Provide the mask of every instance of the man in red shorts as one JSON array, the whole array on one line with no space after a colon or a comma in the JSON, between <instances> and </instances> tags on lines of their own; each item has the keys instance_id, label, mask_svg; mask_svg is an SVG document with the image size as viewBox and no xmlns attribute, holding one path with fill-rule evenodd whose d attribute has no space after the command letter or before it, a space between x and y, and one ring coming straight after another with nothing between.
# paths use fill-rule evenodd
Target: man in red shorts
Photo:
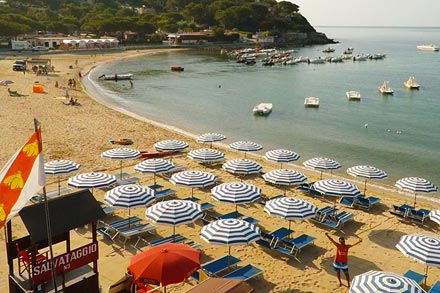
<instances>
[{"instance_id":1,"label":"man in red shorts","mask_svg":"<svg viewBox=\"0 0 440 293\"><path fill-rule=\"evenodd\" d=\"M344 273L348 284L348 287L350 287L350 279L348 269L348 250L352 247L362 242L362 239L360 239L355 243L351 245L347 245L345 242L345 238L343 237L339 237L339 242L335 241L327 232L325 234L329 239L336 247L336 254L334 258L333 267L334 271L338 274L337 275L339 281L339 285L342 286L342 282L341 280L340 273L341 269Z\"/></svg>"}]
</instances>

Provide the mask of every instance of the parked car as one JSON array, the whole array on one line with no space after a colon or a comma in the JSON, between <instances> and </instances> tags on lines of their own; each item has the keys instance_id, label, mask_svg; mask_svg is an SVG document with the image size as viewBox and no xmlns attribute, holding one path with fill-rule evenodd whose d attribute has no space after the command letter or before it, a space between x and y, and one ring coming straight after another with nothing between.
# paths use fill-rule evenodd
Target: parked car
<instances>
[{"instance_id":1,"label":"parked car","mask_svg":"<svg viewBox=\"0 0 440 293\"><path fill-rule=\"evenodd\" d=\"M25 71L26 67L26 61L22 60L17 60L13 63L12 67L13 71Z\"/></svg>"}]
</instances>

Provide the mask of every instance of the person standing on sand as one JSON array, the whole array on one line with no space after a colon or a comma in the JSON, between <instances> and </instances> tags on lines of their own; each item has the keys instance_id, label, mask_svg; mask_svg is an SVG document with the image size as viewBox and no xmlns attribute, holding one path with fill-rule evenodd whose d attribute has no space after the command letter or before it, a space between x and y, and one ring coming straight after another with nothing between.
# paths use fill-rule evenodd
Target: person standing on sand
<instances>
[{"instance_id":1,"label":"person standing on sand","mask_svg":"<svg viewBox=\"0 0 440 293\"><path fill-rule=\"evenodd\" d=\"M348 269L348 250L352 247L362 242L362 239L360 239L355 243L351 245L346 245L344 237L339 237L339 242L335 241L327 232L325 234L328 238L336 247L336 254L334 258L333 265L333 270L337 273L337 277L339 282L339 286L343 286L341 279L340 272L341 270L344 272L348 285L346 286L350 287L350 279Z\"/></svg>"}]
</instances>

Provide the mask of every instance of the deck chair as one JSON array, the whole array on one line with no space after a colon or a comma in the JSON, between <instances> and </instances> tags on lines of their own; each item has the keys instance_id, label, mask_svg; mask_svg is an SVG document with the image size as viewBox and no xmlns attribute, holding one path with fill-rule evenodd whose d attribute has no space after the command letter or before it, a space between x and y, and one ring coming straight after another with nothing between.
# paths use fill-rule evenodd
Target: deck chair
<instances>
[{"instance_id":1,"label":"deck chair","mask_svg":"<svg viewBox=\"0 0 440 293\"><path fill-rule=\"evenodd\" d=\"M375 197L371 196L367 197L363 196L358 196L355 201L354 204L356 206L362 209L369 210L374 205L380 202L380 198Z\"/></svg>"},{"instance_id":2,"label":"deck chair","mask_svg":"<svg viewBox=\"0 0 440 293\"><path fill-rule=\"evenodd\" d=\"M237 279L245 281L256 277L261 274L262 274L262 270L250 264L249 264L245 266L237 269L223 276L222 278L231 279Z\"/></svg>"},{"instance_id":3,"label":"deck chair","mask_svg":"<svg viewBox=\"0 0 440 293\"><path fill-rule=\"evenodd\" d=\"M215 276L221 272L229 268L234 266L241 261L241 260L233 256L227 255L202 265L201 268L204 271L210 276Z\"/></svg>"},{"instance_id":4,"label":"deck chair","mask_svg":"<svg viewBox=\"0 0 440 293\"><path fill-rule=\"evenodd\" d=\"M128 227L118 230L118 233L112 238L114 239L117 235L119 240L122 236L124 247L125 247L127 241L131 238L140 235L144 233L153 233L156 231L156 227L148 223L146 224L140 224Z\"/></svg>"},{"instance_id":5,"label":"deck chair","mask_svg":"<svg viewBox=\"0 0 440 293\"><path fill-rule=\"evenodd\" d=\"M327 216L335 213L335 212L339 209L334 206L328 206L321 208L316 211L315 216L310 220L317 222L322 222L326 217Z\"/></svg>"},{"instance_id":6,"label":"deck chair","mask_svg":"<svg viewBox=\"0 0 440 293\"><path fill-rule=\"evenodd\" d=\"M238 219L243 217L244 215L237 211L234 211L232 212L218 216L217 219L217 220L220 219Z\"/></svg>"},{"instance_id":7,"label":"deck chair","mask_svg":"<svg viewBox=\"0 0 440 293\"><path fill-rule=\"evenodd\" d=\"M180 234L174 234L176 235L172 235L148 242L148 245L152 247L166 243L181 243L186 241L188 239Z\"/></svg>"},{"instance_id":8,"label":"deck chair","mask_svg":"<svg viewBox=\"0 0 440 293\"><path fill-rule=\"evenodd\" d=\"M20 277L25 271L28 273L29 277L30 279L32 275L31 270L32 272L32 255L26 250L20 250L18 243L16 243L16 248L18 260L19 273ZM43 254L37 253L35 256L35 263L39 263L44 261L48 258L47 253L47 252Z\"/></svg>"},{"instance_id":9,"label":"deck chair","mask_svg":"<svg viewBox=\"0 0 440 293\"><path fill-rule=\"evenodd\" d=\"M440 293L440 281L436 281L436 283L432 286L428 292L429 293Z\"/></svg>"},{"instance_id":10,"label":"deck chair","mask_svg":"<svg viewBox=\"0 0 440 293\"><path fill-rule=\"evenodd\" d=\"M427 277L426 274L421 274L411 270L408 270L403 276L413 280L417 283L420 284L422 284L423 280Z\"/></svg>"},{"instance_id":11,"label":"deck chair","mask_svg":"<svg viewBox=\"0 0 440 293\"><path fill-rule=\"evenodd\" d=\"M420 210L413 209L409 209L409 210L407 214L407 219L418 224L419 224L423 225L425 220L429 217L429 215L430 211L425 209L418 209Z\"/></svg>"},{"instance_id":12,"label":"deck chair","mask_svg":"<svg viewBox=\"0 0 440 293\"><path fill-rule=\"evenodd\" d=\"M342 205L346 207L354 207L355 201L356 201L355 197L340 197L339 201L338 201L340 205Z\"/></svg>"},{"instance_id":13,"label":"deck chair","mask_svg":"<svg viewBox=\"0 0 440 293\"><path fill-rule=\"evenodd\" d=\"M302 234L290 240L284 240L293 245L295 249L296 250L295 255L303 248L311 244L313 244L316 239L316 238L306 234Z\"/></svg>"},{"instance_id":14,"label":"deck chair","mask_svg":"<svg viewBox=\"0 0 440 293\"><path fill-rule=\"evenodd\" d=\"M408 212L412 208L406 205L396 206L398 205L393 205L391 210L389 212L394 215L403 220L406 220L407 218Z\"/></svg>"}]
</instances>

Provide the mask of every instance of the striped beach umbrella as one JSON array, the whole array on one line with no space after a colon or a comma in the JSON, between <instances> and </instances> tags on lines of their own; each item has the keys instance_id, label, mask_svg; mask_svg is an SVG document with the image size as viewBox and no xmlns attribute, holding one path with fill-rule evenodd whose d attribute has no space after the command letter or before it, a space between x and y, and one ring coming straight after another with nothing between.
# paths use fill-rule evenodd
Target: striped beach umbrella
<instances>
[{"instance_id":1,"label":"striped beach umbrella","mask_svg":"<svg viewBox=\"0 0 440 293\"><path fill-rule=\"evenodd\" d=\"M406 235L402 236L396 246L404 255L410 258L420 262L426 265L426 276L428 273L428 267L431 266L436 267L440 267L440 238L432 237L424 235L413 234L411 235Z\"/></svg>"},{"instance_id":2,"label":"striped beach umbrella","mask_svg":"<svg viewBox=\"0 0 440 293\"><path fill-rule=\"evenodd\" d=\"M339 180L329 179L331 180L322 180L318 181L313 184L313 188L317 191L329 196L350 197L354 197L360 195L360 192L356 185L345 181Z\"/></svg>"},{"instance_id":3,"label":"striped beach umbrella","mask_svg":"<svg viewBox=\"0 0 440 293\"><path fill-rule=\"evenodd\" d=\"M416 205L417 193L429 193L436 192L438 188L433 184L429 181L423 178L417 177L406 177L400 179L396 181L395 185L398 189L414 193L414 208Z\"/></svg>"},{"instance_id":4,"label":"striped beach umbrella","mask_svg":"<svg viewBox=\"0 0 440 293\"><path fill-rule=\"evenodd\" d=\"M200 205L191 201L183 200L169 200L167 201L159 202L147 208L146 213L146 218L157 224L164 225L173 226L173 236L175 233L175 226L185 224L192 223L196 220L202 217L202 211Z\"/></svg>"},{"instance_id":5,"label":"striped beach umbrella","mask_svg":"<svg viewBox=\"0 0 440 293\"><path fill-rule=\"evenodd\" d=\"M364 195L366 195L366 190L367 180L370 179L383 179L387 177L387 175L384 171L373 166L363 165L357 165L359 166L354 166L347 169L346 173L351 176L358 177L365 179L364 186Z\"/></svg>"},{"instance_id":6,"label":"striped beach umbrella","mask_svg":"<svg viewBox=\"0 0 440 293\"><path fill-rule=\"evenodd\" d=\"M58 195L60 195L60 176L63 175L67 175L72 173L78 171L80 164L74 162L69 160L53 160L55 161L51 161L44 164L44 170L45 174L55 176L59 177L58 178Z\"/></svg>"},{"instance_id":7,"label":"striped beach umbrella","mask_svg":"<svg viewBox=\"0 0 440 293\"><path fill-rule=\"evenodd\" d=\"M132 160L139 158L141 155L140 151L134 149L126 148L114 148L101 153L101 158L120 161L120 174L122 178L122 163L123 161Z\"/></svg>"},{"instance_id":8,"label":"striped beach umbrella","mask_svg":"<svg viewBox=\"0 0 440 293\"><path fill-rule=\"evenodd\" d=\"M156 184L156 174L166 173L171 171L172 170L176 167L173 163L167 160L156 158L152 158L154 159L148 159L141 162L135 165L134 170L143 174L153 174L154 180L154 184Z\"/></svg>"},{"instance_id":9,"label":"striped beach umbrella","mask_svg":"<svg viewBox=\"0 0 440 293\"><path fill-rule=\"evenodd\" d=\"M233 174L242 175L246 175L260 173L262 169L262 166L255 162L251 160L245 159L236 159L228 161L222 165L222 168L226 171Z\"/></svg>"},{"instance_id":10,"label":"striped beach umbrella","mask_svg":"<svg viewBox=\"0 0 440 293\"><path fill-rule=\"evenodd\" d=\"M236 205L236 213L237 211L237 205L240 204L250 203L260 198L261 194L261 189L253 185L241 182L230 182L221 184L211 189L212 198L217 201L227 203L231 203Z\"/></svg>"},{"instance_id":11,"label":"striped beach umbrella","mask_svg":"<svg viewBox=\"0 0 440 293\"><path fill-rule=\"evenodd\" d=\"M429 213L429 215L430 219L435 222L439 224L440 224L440 210L434 210Z\"/></svg>"},{"instance_id":12,"label":"striped beach umbrella","mask_svg":"<svg viewBox=\"0 0 440 293\"><path fill-rule=\"evenodd\" d=\"M368 271L368 272L355 276L352 281L349 291L349 293L417 293L427 293L413 280L394 273L389 272L373 271Z\"/></svg>"},{"instance_id":13,"label":"striped beach umbrella","mask_svg":"<svg viewBox=\"0 0 440 293\"><path fill-rule=\"evenodd\" d=\"M156 143L153 146L156 150L161 151L181 151L185 149L189 146L186 142L178 140L164 140Z\"/></svg>"},{"instance_id":14,"label":"striped beach umbrella","mask_svg":"<svg viewBox=\"0 0 440 293\"><path fill-rule=\"evenodd\" d=\"M263 175L263 179L267 182L277 185L290 186L298 185L303 183L308 179L305 175L300 172L294 170L286 169L277 169L266 173Z\"/></svg>"},{"instance_id":15,"label":"striped beach umbrella","mask_svg":"<svg viewBox=\"0 0 440 293\"><path fill-rule=\"evenodd\" d=\"M227 137L222 134L218 133L204 133L197 138L197 142L207 144L205 143L209 143L210 145L210 147L212 147L212 143L225 140L226 138Z\"/></svg>"},{"instance_id":16,"label":"striped beach umbrella","mask_svg":"<svg viewBox=\"0 0 440 293\"><path fill-rule=\"evenodd\" d=\"M191 187L191 195L193 198L193 188L204 188L208 186L213 185L217 181L217 177L211 173L199 171L195 171L189 170L191 171L184 171L176 173L171 176L170 182L178 186Z\"/></svg>"},{"instance_id":17,"label":"striped beach umbrella","mask_svg":"<svg viewBox=\"0 0 440 293\"><path fill-rule=\"evenodd\" d=\"M89 173L83 173L75 176L68 179L68 185L77 188L91 188L93 194L93 188L99 188L106 187L115 183L116 183L116 177L112 176L105 173L97 172L91 172Z\"/></svg>"},{"instance_id":18,"label":"striped beach umbrella","mask_svg":"<svg viewBox=\"0 0 440 293\"><path fill-rule=\"evenodd\" d=\"M265 153L264 158L269 161L278 163L282 164L280 166L281 169L283 163L288 163L293 162L299 160L300 156L296 153L292 151L283 149L274 149L276 150L272 150Z\"/></svg>"},{"instance_id":19,"label":"striped beach umbrella","mask_svg":"<svg viewBox=\"0 0 440 293\"><path fill-rule=\"evenodd\" d=\"M227 246L229 251L230 256L231 246L244 245L250 244L261 238L260 237L261 230L254 225L242 220L234 219L225 219L223 220L218 220L204 226L201 231L200 236L203 240L210 244L216 245Z\"/></svg>"},{"instance_id":20,"label":"striped beach umbrella","mask_svg":"<svg viewBox=\"0 0 440 293\"><path fill-rule=\"evenodd\" d=\"M259 151L260 150L264 148L260 145L254 142L248 141L238 141L230 144L229 143L230 148L240 151L245 153L245 159L246 157L246 153L249 152Z\"/></svg>"},{"instance_id":21,"label":"striped beach umbrella","mask_svg":"<svg viewBox=\"0 0 440 293\"><path fill-rule=\"evenodd\" d=\"M289 229L290 231L291 220L304 220L310 218L314 216L316 212L316 206L306 201L300 199L289 197L281 197L270 200L266 203L264 207L264 211L271 215L276 216L289 221Z\"/></svg>"},{"instance_id":22,"label":"striped beach umbrella","mask_svg":"<svg viewBox=\"0 0 440 293\"><path fill-rule=\"evenodd\" d=\"M208 149L204 148L202 149L197 149L189 152L187 156L189 158L198 162L203 163L210 163L222 161L224 160L224 153L214 149Z\"/></svg>"},{"instance_id":23,"label":"striped beach umbrella","mask_svg":"<svg viewBox=\"0 0 440 293\"><path fill-rule=\"evenodd\" d=\"M303 163L304 166L315 170L320 171L320 179L322 179L322 175L323 171L334 170L340 169L341 165L337 162L331 159L322 157L317 157L308 160L304 162Z\"/></svg>"},{"instance_id":24,"label":"striped beach umbrella","mask_svg":"<svg viewBox=\"0 0 440 293\"><path fill-rule=\"evenodd\" d=\"M147 187L145 187L135 184L129 184L116 187L106 192L104 197L104 201L111 206L115 207L120 208L128 209L130 219L130 208L142 207L146 206L152 203L155 199L154 190Z\"/></svg>"}]
</instances>

